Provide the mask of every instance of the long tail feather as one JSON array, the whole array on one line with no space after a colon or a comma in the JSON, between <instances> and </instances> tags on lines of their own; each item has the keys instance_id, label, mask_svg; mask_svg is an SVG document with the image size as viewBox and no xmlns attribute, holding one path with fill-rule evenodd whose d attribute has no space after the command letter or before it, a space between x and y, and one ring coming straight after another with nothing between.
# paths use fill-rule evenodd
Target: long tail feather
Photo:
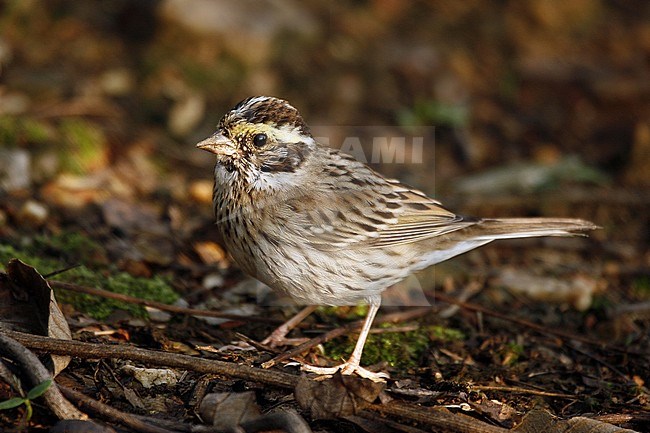
<instances>
[{"instance_id":1,"label":"long tail feather","mask_svg":"<svg viewBox=\"0 0 650 433\"><path fill-rule=\"evenodd\" d=\"M584 232L600 228L591 222L579 219L561 218L498 218L494 219L483 219L480 223L473 227L477 232L477 236L472 238L478 240L489 240L523 238L531 237L552 236L584 236Z\"/></svg>"}]
</instances>

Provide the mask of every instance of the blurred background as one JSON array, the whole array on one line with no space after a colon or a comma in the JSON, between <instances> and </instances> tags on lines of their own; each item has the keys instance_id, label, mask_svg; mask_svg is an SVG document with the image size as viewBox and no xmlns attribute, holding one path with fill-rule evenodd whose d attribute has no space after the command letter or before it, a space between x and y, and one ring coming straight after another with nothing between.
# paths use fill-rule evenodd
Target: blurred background
<instances>
[{"instance_id":1,"label":"blurred background","mask_svg":"<svg viewBox=\"0 0 650 433\"><path fill-rule=\"evenodd\" d=\"M0 208L0 222L39 228L52 224L50 208L79 209L112 199L153 201L156 205L190 201L209 216L211 157L192 146L212 131L222 114L242 98L260 93L288 99L321 135L341 137L365 135L419 135L424 137L424 160L417 164L387 164L379 170L420 188L462 212L486 215L570 215L595 220L607 229L594 235L601 240L609 234L617 249L648 266L648 212L650 169L650 5L642 1L415 1L383 0L350 2L221 0L10 1L0 1L0 187L4 199L19 201Z\"/></svg>"},{"instance_id":2,"label":"blurred background","mask_svg":"<svg viewBox=\"0 0 650 433\"><path fill-rule=\"evenodd\" d=\"M423 159L415 164L385 164L377 169L426 191L462 213L485 216L530 215L574 216L592 220L605 228L592 236L600 249L594 273L609 277L601 285L623 290L617 277L648 291L650 192L650 5L643 1L414 1L385 0L334 2L280 0L264 2L250 0L0 1L0 234L14 249L34 235L75 231L105 243L101 259L138 276L168 271L172 264L191 267L198 259L208 265L225 258L217 245L204 246L212 237L210 209L212 157L195 149L193 144L211 133L221 115L242 98L263 93L288 99L322 135L341 137L372 135L423 136Z\"/></svg>"},{"instance_id":3,"label":"blurred background","mask_svg":"<svg viewBox=\"0 0 650 433\"><path fill-rule=\"evenodd\" d=\"M21 211L22 203L0 209L2 220L42 227L49 222L49 207L79 208L117 198L132 199L157 196L158 200L209 203L211 157L192 146L211 132L221 116L239 100L257 93L287 98L322 136L332 136L333 147L344 137L370 135L424 136L424 160L417 165L387 164L379 170L426 191L465 213L520 215L552 214L592 219L611 230L611 247L628 258L648 260L648 209L650 178L650 7L645 1L416 1L382 0L350 2L221 0L14 1L0 1L0 188L5 197L29 197L37 203ZM606 231L594 235L604 239Z\"/></svg>"},{"instance_id":4,"label":"blurred background","mask_svg":"<svg viewBox=\"0 0 650 433\"><path fill-rule=\"evenodd\" d=\"M392 128L435 127L435 151L426 167L411 167L423 176L434 174L442 187L455 182L457 177L515 163L551 165L564 162L568 167L529 181L534 191L558 183L621 187L642 191L650 184L649 77L650 26L648 5L642 1L581 1L479 2L375 0L342 2L165 0L101 1L2 1L0 52L0 129L3 148L30 153L30 179L1 179L4 191L47 183L62 173L85 174L102 170L140 152L145 160L164 163L177 158L190 165L210 166L208 156L194 150L192 144L210 132L225 110L248 95L267 94L289 99L312 125L388 125ZM172 163L170 176L185 176L178 164ZM513 180L506 188L510 193L523 186ZM410 180L426 190L427 181Z\"/></svg>"},{"instance_id":5,"label":"blurred background","mask_svg":"<svg viewBox=\"0 0 650 433\"><path fill-rule=\"evenodd\" d=\"M220 117L238 101L252 95L274 95L290 101L319 135L339 144L344 137L358 137L364 147L375 137L423 137L422 161L377 165L377 169L425 191L460 213L487 216L570 216L591 220L603 227L586 239L554 239L502 242L470 253L403 284L420 292L434 289L452 293L467 287L482 290L480 302L489 307L521 312L545 324L648 350L650 311L650 2L606 0L452 1L145 0L79 1L0 0L0 267L11 257L20 257L44 274L73 265L83 265L56 278L170 302L180 296L196 308L234 308L258 289L232 265L216 239L211 210L213 157L193 146L212 132ZM84 313L101 320L123 318L114 309L57 292L71 324ZM500 347L511 340L481 345L486 333L454 351L473 350L479 366L502 365L498 349L488 360L481 348ZM609 359L632 377L647 377L647 363ZM619 398L620 403L632 398L647 409L647 393L636 390ZM466 313L454 326L474 332L476 316ZM226 345L231 339L224 330L206 328L201 331ZM247 334L260 339L269 329L257 329ZM533 339L512 339L527 350ZM586 394L603 387L581 383ZM515 330L493 329L492 335ZM614 404L606 394L601 402Z\"/></svg>"}]
</instances>

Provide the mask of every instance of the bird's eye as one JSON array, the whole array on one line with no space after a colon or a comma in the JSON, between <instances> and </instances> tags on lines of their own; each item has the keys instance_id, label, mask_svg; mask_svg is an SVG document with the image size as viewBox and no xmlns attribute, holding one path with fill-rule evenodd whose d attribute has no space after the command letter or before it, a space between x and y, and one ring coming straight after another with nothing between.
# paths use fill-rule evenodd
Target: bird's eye
<instances>
[{"instance_id":1,"label":"bird's eye","mask_svg":"<svg viewBox=\"0 0 650 433\"><path fill-rule=\"evenodd\" d=\"M253 138L253 143L256 147L260 147L264 146L267 142L267 135L263 133L258 133L260 134L256 134Z\"/></svg>"}]
</instances>

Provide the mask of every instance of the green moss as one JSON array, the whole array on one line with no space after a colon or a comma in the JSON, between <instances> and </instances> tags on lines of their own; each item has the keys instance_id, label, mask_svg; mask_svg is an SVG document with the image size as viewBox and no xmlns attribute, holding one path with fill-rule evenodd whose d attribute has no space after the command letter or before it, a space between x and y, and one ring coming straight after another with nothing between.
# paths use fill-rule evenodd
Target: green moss
<instances>
[{"instance_id":1,"label":"green moss","mask_svg":"<svg viewBox=\"0 0 650 433\"><path fill-rule=\"evenodd\" d=\"M82 232L64 232L52 236L42 235L35 237L29 248L34 254L43 253L59 257L71 263L83 259L87 265L91 264L95 265L106 261L101 259L103 256L103 249L98 243Z\"/></svg>"},{"instance_id":2,"label":"green moss","mask_svg":"<svg viewBox=\"0 0 650 433\"><path fill-rule=\"evenodd\" d=\"M520 357L524 354L524 346L513 342L508 342L503 348L500 354L503 364L509 366L515 365L519 361Z\"/></svg>"},{"instance_id":3,"label":"green moss","mask_svg":"<svg viewBox=\"0 0 650 433\"><path fill-rule=\"evenodd\" d=\"M339 319L347 321L351 321L363 319L366 317L368 310L368 305L361 304L356 306L322 306L317 308L316 312L323 317L336 317Z\"/></svg>"},{"instance_id":4,"label":"green moss","mask_svg":"<svg viewBox=\"0 0 650 433\"><path fill-rule=\"evenodd\" d=\"M639 276L632 281L632 291L635 296L641 299L646 299L650 298L650 277L646 276Z\"/></svg>"},{"instance_id":5,"label":"green moss","mask_svg":"<svg viewBox=\"0 0 650 433\"><path fill-rule=\"evenodd\" d=\"M124 272L119 272L106 276L92 271L84 267L79 267L67 273L61 274L60 280L82 285L101 288L116 293L120 293L140 298L166 303L173 303L178 297L171 287L168 280L162 277L144 278L134 277ZM147 314L143 307L114 300L68 291L58 291L57 296L58 301L72 304L77 310L82 311L97 319L104 319L116 310L123 310L136 317L146 318Z\"/></svg>"},{"instance_id":6,"label":"green moss","mask_svg":"<svg viewBox=\"0 0 650 433\"><path fill-rule=\"evenodd\" d=\"M60 270L81 261L86 265L93 267L102 263L106 263L106 259L102 260L103 251L100 245L81 232L63 232L55 235L39 235L32 239L24 240L20 245L16 246L4 243L0 244L0 267L4 266L10 258L17 258L34 267L43 275Z\"/></svg>"},{"instance_id":7,"label":"green moss","mask_svg":"<svg viewBox=\"0 0 650 433\"><path fill-rule=\"evenodd\" d=\"M0 244L0 270L4 271L8 262L12 258L16 258L36 268L42 274L47 274L63 267L65 267L50 258L44 258L37 255L34 255L23 249L18 249L11 245L5 244Z\"/></svg>"},{"instance_id":8,"label":"green moss","mask_svg":"<svg viewBox=\"0 0 650 433\"><path fill-rule=\"evenodd\" d=\"M55 276L56 280L105 289L114 292L165 303L173 303L178 297L167 279L162 277L144 278L134 277L127 273L117 271L113 266L101 266L88 257L100 249L99 245L81 233L63 233L55 236L38 237L30 243L17 247L8 244L0 243L0 268L4 268L7 262L12 258L17 258L35 268L43 275L63 269L82 260L89 260L83 265L66 271ZM57 301L71 304L76 309L98 319L104 319L117 309L124 310L136 317L147 317L144 307L108 299L62 290L56 291Z\"/></svg>"},{"instance_id":9,"label":"green moss","mask_svg":"<svg viewBox=\"0 0 650 433\"><path fill-rule=\"evenodd\" d=\"M37 120L26 118L22 118L4 115L6 116L0 116L0 145L5 146L14 146L21 143L40 144L49 141L54 135L53 129L49 127L46 123Z\"/></svg>"},{"instance_id":10,"label":"green moss","mask_svg":"<svg viewBox=\"0 0 650 433\"><path fill-rule=\"evenodd\" d=\"M366 342L362 358L362 365L371 365L383 361L393 367L401 370L416 367L421 356L431 345L433 341L450 341L465 340L465 335L457 330L432 325L422 327L414 331L402 332L389 332L378 334L371 334ZM326 353L334 359L347 359L354 348L358 334L353 334L342 342L338 341L330 342L325 345ZM380 325L385 328L395 326L391 324Z\"/></svg>"},{"instance_id":11,"label":"green moss","mask_svg":"<svg viewBox=\"0 0 650 433\"><path fill-rule=\"evenodd\" d=\"M428 326L429 333L431 338L436 340L448 342L453 341L462 341L466 339L465 334L459 330L451 328L448 328L436 325Z\"/></svg>"},{"instance_id":12,"label":"green moss","mask_svg":"<svg viewBox=\"0 0 650 433\"><path fill-rule=\"evenodd\" d=\"M71 118L63 120L59 126L59 130L63 140L63 145L61 157L62 168L70 173L83 174L89 172L95 167L102 166L106 158L106 139L101 128L89 121L82 119Z\"/></svg>"},{"instance_id":13,"label":"green moss","mask_svg":"<svg viewBox=\"0 0 650 433\"><path fill-rule=\"evenodd\" d=\"M22 120L22 131L24 135L25 141L32 143L44 143L48 141L53 138L54 132L50 125L49 125L37 120L27 118Z\"/></svg>"}]
</instances>

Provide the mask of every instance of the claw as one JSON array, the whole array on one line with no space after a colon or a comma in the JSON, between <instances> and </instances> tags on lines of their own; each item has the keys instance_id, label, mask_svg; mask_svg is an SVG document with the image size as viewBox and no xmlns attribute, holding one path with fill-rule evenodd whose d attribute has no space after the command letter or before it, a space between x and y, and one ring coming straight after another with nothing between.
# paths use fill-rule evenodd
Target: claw
<instances>
[{"instance_id":1,"label":"claw","mask_svg":"<svg viewBox=\"0 0 650 433\"><path fill-rule=\"evenodd\" d=\"M349 362L346 362L338 366L332 367L318 367L306 364L301 364L301 370L322 375L334 375L339 369L343 375L347 375L356 374L361 377L371 380L374 382L383 382L390 377L388 373L380 372L373 372L366 369L357 364Z\"/></svg>"}]
</instances>

